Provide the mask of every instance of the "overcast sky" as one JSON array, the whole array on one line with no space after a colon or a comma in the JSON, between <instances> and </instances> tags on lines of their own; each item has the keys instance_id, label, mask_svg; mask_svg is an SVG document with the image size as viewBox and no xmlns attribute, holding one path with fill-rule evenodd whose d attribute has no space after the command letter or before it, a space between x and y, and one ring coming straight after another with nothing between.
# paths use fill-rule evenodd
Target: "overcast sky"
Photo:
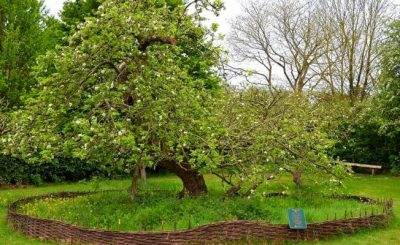
<instances>
[{"instance_id":1,"label":"overcast sky","mask_svg":"<svg viewBox=\"0 0 400 245\"><path fill-rule=\"evenodd\" d=\"M245 0L227 0L225 1L225 5L226 9L223 12L220 17L216 18L213 18L212 22L218 22L220 26L220 32L226 34L229 32L229 28L228 19L230 19L237 15L237 14L240 13L241 2ZM47 0L43 1L45 2L47 9L49 9L51 14L57 16L63 5L64 0Z\"/></svg>"},{"instance_id":2,"label":"overcast sky","mask_svg":"<svg viewBox=\"0 0 400 245\"><path fill-rule=\"evenodd\" d=\"M224 34L227 34L229 31L229 25L228 20L231 19L236 16L240 13L241 5L241 3L247 1L245 0L225 0L225 6L226 8L218 18L212 18L212 22L217 22L220 26L220 27L219 31ZM50 11L50 13L56 16L62 8L64 0L46 0L44 1L47 7ZM394 0L392 1L396 3L396 5L400 5L400 0Z\"/></svg>"}]
</instances>

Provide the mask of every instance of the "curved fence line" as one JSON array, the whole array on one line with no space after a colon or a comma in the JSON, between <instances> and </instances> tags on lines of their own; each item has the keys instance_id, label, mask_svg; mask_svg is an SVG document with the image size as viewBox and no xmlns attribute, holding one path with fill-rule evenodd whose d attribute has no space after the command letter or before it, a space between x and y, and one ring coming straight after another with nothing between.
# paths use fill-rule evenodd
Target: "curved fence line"
<instances>
[{"instance_id":1,"label":"curved fence line","mask_svg":"<svg viewBox=\"0 0 400 245\"><path fill-rule=\"evenodd\" d=\"M8 221L14 229L19 231L26 235L44 240L48 240L74 244L123 245L133 244L137 245L158 244L201 244L220 243L226 241L257 239L262 239L274 241L295 240L319 240L342 234L350 234L360 230L387 226L393 215L393 200L375 200L365 197L350 196L344 197L365 202L382 205L382 212L379 214L374 214L352 218L328 221L320 223L316 223L308 224L307 230L302 231L289 229L288 225L275 225L253 221L230 221L200 226L196 228L179 231L163 232L130 232L110 231L98 229L91 229L65 223L59 221L39 218L26 215L17 212L17 208L22 205L39 200L51 198L71 198L98 193L99 192L64 192L24 198L10 204L8 208Z\"/></svg>"}]
</instances>

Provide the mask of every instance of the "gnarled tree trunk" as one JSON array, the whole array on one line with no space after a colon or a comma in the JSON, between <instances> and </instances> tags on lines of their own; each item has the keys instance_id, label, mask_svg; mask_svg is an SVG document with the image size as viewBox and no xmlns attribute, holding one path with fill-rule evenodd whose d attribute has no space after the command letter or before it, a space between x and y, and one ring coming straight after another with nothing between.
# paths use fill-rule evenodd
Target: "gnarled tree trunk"
<instances>
[{"instance_id":1,"label":"gnarled tree trunk","mask_svg":"<svg viewBox=\"0 0 400 245\"><path fill-rule=\"evenodd\" d=\"M187 194L192 197L198 196L202 194L207 193L207 187L204 178L204 176L200 174L198 170L193 169L189 164L178 164L173 161L161 161L160 165L169 171L175 174L182 180L183 184L183 189L180 194L181 198L182 197Z\"/></svg>"}]
</instances>

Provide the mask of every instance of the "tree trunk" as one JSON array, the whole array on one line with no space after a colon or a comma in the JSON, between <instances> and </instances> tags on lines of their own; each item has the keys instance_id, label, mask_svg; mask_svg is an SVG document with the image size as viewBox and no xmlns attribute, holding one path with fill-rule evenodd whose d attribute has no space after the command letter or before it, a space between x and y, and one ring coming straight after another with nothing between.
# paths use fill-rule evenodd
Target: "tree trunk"
<instances>
[{"instance_id":1,"label":"tree trunk","mask_svg":"<svg viewBox=\"0 0 400 245\"><path fill-rule=\"evenodd\" d=\"M242 184L238 184L233 186L225 193L224 197L225 195L225 199L230 198L235 195L238 194L239 190L242 188L241 185Z\"/></svg>"},{"instance_id":2,"label":"tree trunk","mask_svg":"<svg viewBox=\"0 0 400 245\"><path fill-rule=\"evenodd\" d=\"M302 176L303 171L301 170L296 170L292 172L293 180L294 183L298 186L303 186L303 183L301 178Z\"/></svg>"},{"instance_id":3,"label":"tree trunk","mask_svg":"<svg viewBox=\"0 0 400 245\"><path fill-rule=\"evenodd\" d=\"M191 168L190 164L178 164L172 161L163 161L160 165L169 171L175 174L182 180L183 184L183 189L180 194L180 198L187 194L192 197L195 197L205 193L207 193L207 187L204 178L204 176L200 174L197 170Z\"/></svg>"},{"instance_id":4,"label":"tree trunk","mask_svg":"<svg viewBox=\"0 0 400 245\"><path fill-rule=\"evenodd\" d=\"M147 179L146 166L143 164L141 164L139 168L140 168L140 174L141 178L145 185L147 183Z\"/></svg>"},{"instance_id":5,"label":"tree trunk","mask_svg":"<svg viewBox=\"0 0 400 245\"><path fill-rule=\"evenodd\" d=\"M138 188L138 182L140 175L140 168L137 164L135 167L134 173L132 177L132 181L131 185L130 194L131 201L133 201L135 200Z\"/></svg>"}]
</instances>

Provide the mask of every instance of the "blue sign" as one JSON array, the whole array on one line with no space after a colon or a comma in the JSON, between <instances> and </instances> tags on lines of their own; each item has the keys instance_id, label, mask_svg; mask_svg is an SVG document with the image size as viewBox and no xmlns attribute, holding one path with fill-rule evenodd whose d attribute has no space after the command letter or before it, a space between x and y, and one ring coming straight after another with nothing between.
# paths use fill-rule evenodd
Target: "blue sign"
<instances>
[{"instance_id":1,"label":"blue sign","mask_svg":"<svg viewBox=\"0 0 400 245\"><path fill-rule=\"evenodd\" d=\"M304 211L302 210L290 209L289 211L288 209L289 221L289 225L290 229L299 230L303 230L307 229L307 225Z\"/></svg>"}]
</instances>

